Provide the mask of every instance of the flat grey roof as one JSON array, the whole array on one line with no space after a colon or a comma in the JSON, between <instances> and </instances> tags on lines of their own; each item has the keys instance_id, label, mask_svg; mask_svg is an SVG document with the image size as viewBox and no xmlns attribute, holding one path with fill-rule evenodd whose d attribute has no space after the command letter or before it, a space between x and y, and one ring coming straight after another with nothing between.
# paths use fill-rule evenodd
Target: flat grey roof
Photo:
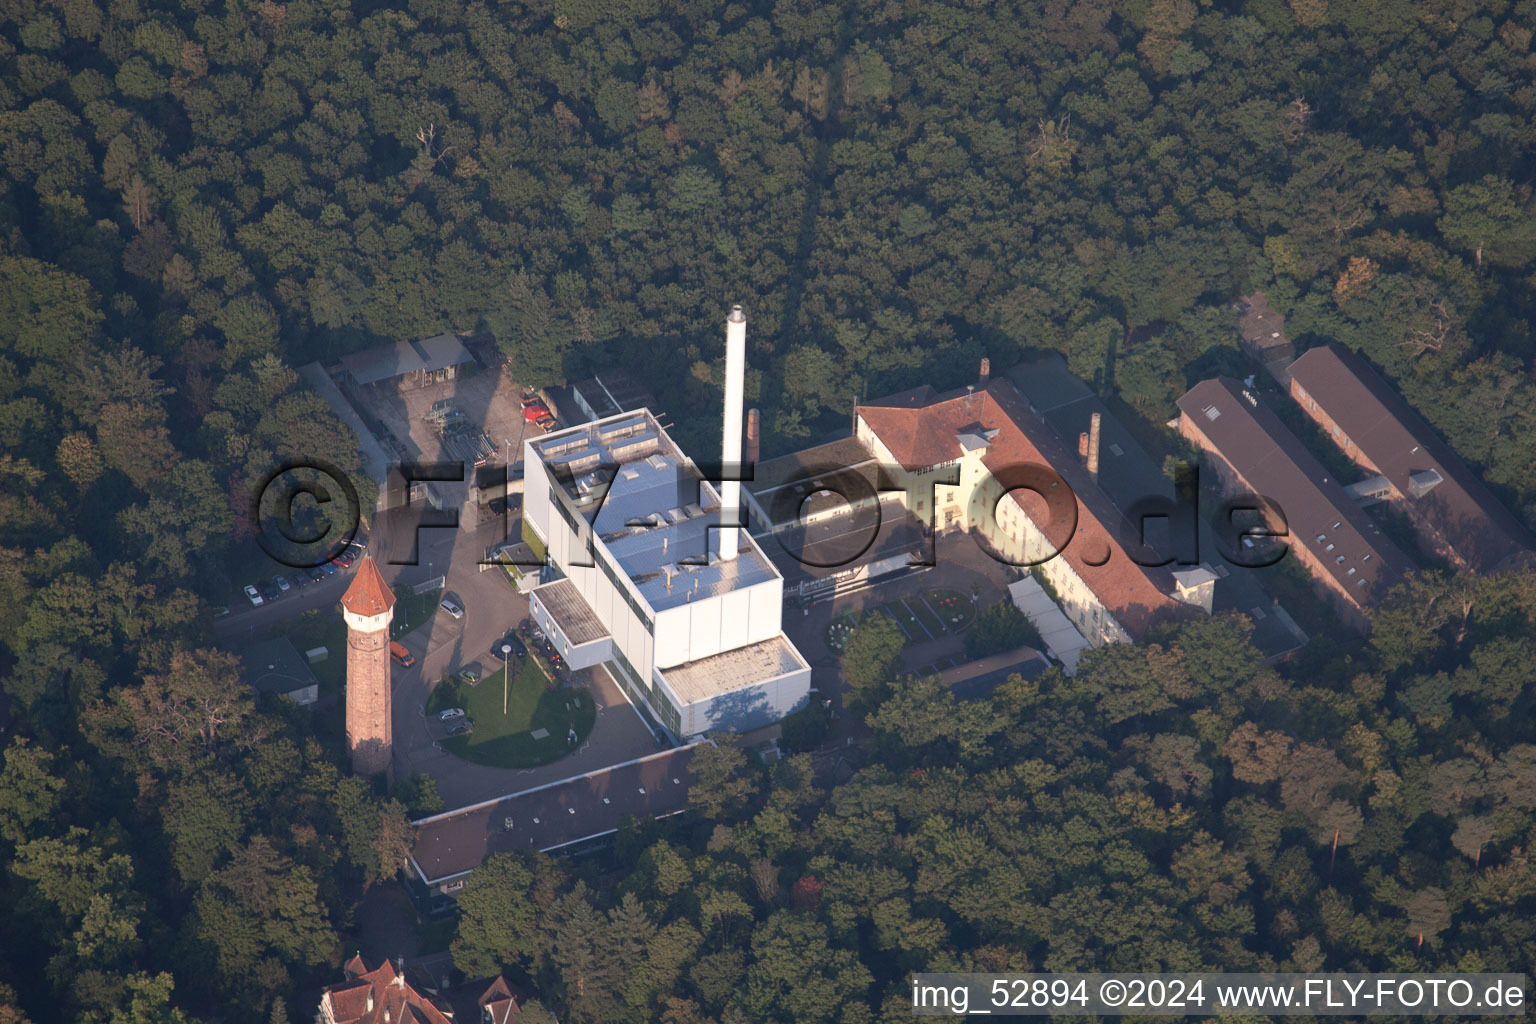
<instances>
[{"instance_id":1,"label":"flat grey roof","mask_svg":"<svg viewBox=\"0 0 1536 1024\"><path fill-rule=\"evenodd\" d=\"M283 695L317 684L317 680L291 641L283 636L254 645L240 654L248 684L259 692ZM344 656L344 652L333 652L335 656Z\"/></svg>"},{"instance_id":2,"label":"flat grey roof","mask_svg":"<svg viewBox=\"0 0 1536 1024\"><path fill-rule=\"evenodd\" d=\"M616 831L624 815L661 817L687 809L687 793L693 779L690 769L693 746L671 750L418 821L411 859L429 885L473 870L491 853L501 851L548 851Z\"/></svg>"},{"instance_id":3,"label":"flat grey roof","mask_svg":"<svg viewBox=\"0 0 1536 1024\"><path fill-rule=\"evenodd\" d=\"M445 334L419 341L402 341L392 345L379 346L343 357L342 362L350 375L361 384L369 384L414 372L439 370L449 366L475 361L472 355L456 335Z\"/></svg>"},{"instance_id":4,"label":"flat grey roof","mask_svg":"<svg viewBox=\"0 0 1536 1024\"><path fill-rule=\"evenodd\" d=\"M789 483L808 480L814 475L835 470L844 471L868 465L867 477L873 484L873 455L856 437L847 437L759 463L753 469L753 479L742 484L762 503L769 493Z\"/></svg>"},{"instance_id":5,"label":"flat grey roof","mask_svg":"<svg viewBox=\"0 0 1536 1024\"><path fill-rule=\"evenodd\" d=\"M767 640L667 669L658 670L666 684L685 706L776 678L809 666L782 633Z\"/></svg>"},{"instance_id":6,"label":"flat grey roof","mask_svg":"<svg viewBox=\"0 0 1536 1024\"><path fill-rule=\"evenodd\" d=\"M569 579L562 579L535 588L532 592L555 620L568 641L574 646L606 638L609 633Z\"/></svg>"}]
</instances>

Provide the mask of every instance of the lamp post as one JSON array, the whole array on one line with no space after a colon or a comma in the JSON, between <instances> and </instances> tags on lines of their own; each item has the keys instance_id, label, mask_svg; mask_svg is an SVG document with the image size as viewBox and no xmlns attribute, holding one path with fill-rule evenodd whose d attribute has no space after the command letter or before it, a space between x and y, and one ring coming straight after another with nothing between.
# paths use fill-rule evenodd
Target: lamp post
<instances>
[{"instance_id":1,"label":"lamp post","mask_svg":"<svg viewBox=\"0 0 1536 1024\"><path fill-rule=\"evenodd\" d=\"M503 711L504 717L507 713L509 685L508 685L510 662L511 648L509 644L503 643L501 646L501 651L504 663L504 700Z\"/></svg>"}]
</instances>

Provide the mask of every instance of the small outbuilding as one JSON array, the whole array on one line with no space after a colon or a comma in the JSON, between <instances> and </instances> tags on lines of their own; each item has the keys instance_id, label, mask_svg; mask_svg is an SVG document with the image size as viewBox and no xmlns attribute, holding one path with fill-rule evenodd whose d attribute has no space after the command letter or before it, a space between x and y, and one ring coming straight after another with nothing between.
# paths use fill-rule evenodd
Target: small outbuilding
<instances>
[{"instance_id":1,"label":"small outbuilding","mask_svg":"<svg viewBox=\"0 0 1536 1024\"><path fill-rule=\"evenodd\" d=\"M398 390L409 390L454 379L469 372L467 368L475 366L475 359L457 335L445 334L419 341L403 341L390 345L378 346L346 356L341 361L349 378L357 385L385 384L392 381Z\"/></svg>"},{"instance_id":2,"label":"small outbuilding","mask_svg":"<svg viewBox=\"0 0 1536 1024\"><path fill-rule=\"evenodd\" d=\"M318 698L318 681L288 637L279 637L252 646L240 655L247 684L261 694L271 694L283 697L305 706L315 703Z\"/></svg>"}]
</instances>

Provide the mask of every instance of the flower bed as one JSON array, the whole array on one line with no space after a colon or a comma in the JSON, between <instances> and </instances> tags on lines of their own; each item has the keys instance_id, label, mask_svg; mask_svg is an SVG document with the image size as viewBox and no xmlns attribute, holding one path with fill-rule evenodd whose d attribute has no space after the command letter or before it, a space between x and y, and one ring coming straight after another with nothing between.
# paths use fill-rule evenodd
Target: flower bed
<instances>
[{"instance_id":1,"label":"flower bed","mask_svg":"<svg viewBox=\"0 0 1536 1024\"><path fill-rule=\"evenodd\" d=\"M835 620L827 627L825 639L828 647L835 653L841 654L845 648L848 640L855 627L852 617L846 613Z\"/></svg>"},{"instance_id":2,"label":"flower bed","mask_svg":"<svg viewBox=\"0 0 1536 1024\"><path fill-rule=\"evenodd\" d=\"M969 597L949 588L934 588L923 593L923 599L949 632L957 632L968 627L975 618L976 610L975 604Z\"/></svg>"}]
</instances>

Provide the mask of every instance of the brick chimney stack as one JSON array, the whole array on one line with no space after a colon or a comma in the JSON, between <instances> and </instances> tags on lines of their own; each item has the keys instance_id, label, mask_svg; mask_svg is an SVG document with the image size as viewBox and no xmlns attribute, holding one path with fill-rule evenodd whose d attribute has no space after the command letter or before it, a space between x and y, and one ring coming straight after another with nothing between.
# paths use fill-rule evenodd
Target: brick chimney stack
<instances>
[{"instance_id":1,"label":"brick chimney stack","mask_svg":"<svg viewBox=\"0 0 1536 1024\"><path fill-rule=\"evenodd\" d=\"M760 412L757 408L748 410L747 418L744 462L746 466L753 466L760 460L760 437L761 433Z\"/></svg>"},{"instance_id":2,"label":"brick chimney stack","mask_svg":"<svg viewBox=\"0 0 1536 1024\"><path fill-rule=\"evenodd\" d=\"M357 572L342 599L343 616L347 626L346 732L354 773L365 776L383 772L392 777L392 709L390 643L389 631L395 597L371 556L365 556L358 564Z\"/></svg>"},{"instance_id":3,"label":"brick chimney stack","mask_svg":"<svg viewBox=\"0 0 1536 1024\"><path fill-rule=\"evenodd\" d=\"M1087 450L1087 468L1089 472L1096 480L1098 475L1100 455L1101 413L1094 412L1091 418Z\"/></svg>"}]
</instances>

